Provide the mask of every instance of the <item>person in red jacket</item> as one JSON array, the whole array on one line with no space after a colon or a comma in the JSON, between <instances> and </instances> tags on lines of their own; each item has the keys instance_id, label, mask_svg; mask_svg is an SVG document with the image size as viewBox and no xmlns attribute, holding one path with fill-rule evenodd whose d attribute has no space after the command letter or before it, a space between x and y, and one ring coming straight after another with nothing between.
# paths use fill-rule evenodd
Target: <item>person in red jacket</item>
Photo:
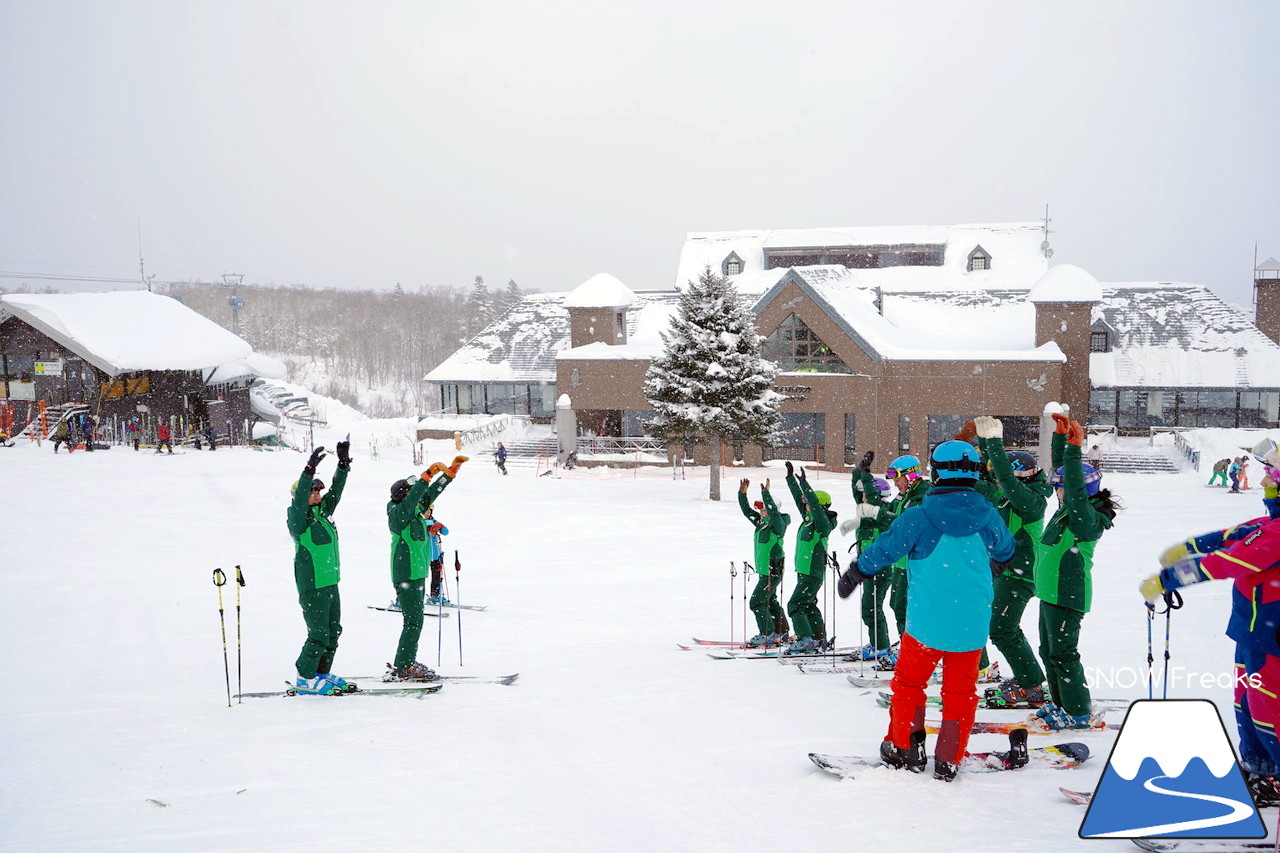
<instances>
[{"instance_id":1,"label":"person in red jacket","mask_svg":"<svg viewBox=\"0 0 1280 853\"><path fill-rule=\"evenodd\" d=\"M1190 584L1222 579L1233 579L1232 609L1226 632L1236 643L1234 693L1241 763L1259 806L1277 804L1276 778L1280 765L1280 744L1275 731L1280 722L1280 521L1263 516L1233 527L1196 536L1168 548L1161 557L1162 571L1145 579L1139 588L1149 603Z\"/></svg>"},{"instance_id":2,"label":"person in red jacket","mask_svg":"<svg viewBox=\"0 0 1280 853\"><path fill-rule=\"evenodd\" d=\"M171 440L171 431L169 426L163 422L159 424L157 431L157 448L156 453L160 453L162 447L167 447L171 455L173 451Z\"/></svg>"}]
</instances>

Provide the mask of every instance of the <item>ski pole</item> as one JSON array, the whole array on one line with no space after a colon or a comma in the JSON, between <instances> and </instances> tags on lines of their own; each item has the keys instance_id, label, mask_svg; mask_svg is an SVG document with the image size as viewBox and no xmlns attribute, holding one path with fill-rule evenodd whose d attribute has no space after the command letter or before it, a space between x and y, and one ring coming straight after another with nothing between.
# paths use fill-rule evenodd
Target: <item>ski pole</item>
<instances>
[{"instance_id":1,"label":"ski pole","mask_svg":"<svg viewBox=\"0 0 1280 853\"><path fill-rule=\"evenodd\" d=\"M1147 601L1147 699L1156 699L1156 657L1152 647L1151 636L1151 626L1156 622L1156 606Z\"/></svg>"},{"instance_id":2,"label":"ski pole","mask_svg":"<svg viewBox=\"0 0 1280 853\"><path fill-rule=\"evenodd\" d=\"M246 585L240 565L236 564L236 571L237 591L236 603L237 662L238 678L237 691L237 703L242 705L242 698L239 698L242 693L242 661L241 620L241 590Z\"/></svg>"},{"instance_id":3,"label":"ski pole","mask_svg":"<svg viewBox=\"0 0 1280 853\"><path fill-rule=\"evenodd\" d=\"M743 594L742 598L743 602L742 616L743 626L743 641L745 646L747 639L747 617L748 607L747 584L748 573L747 569L748 563L744 562L744 567L742 575L742 590ZM755 572L753 567L752 572Z\"/></svg>"},{"instance_id":4,"label":"ski pole","mask_svg":"<svg viewBox=\"0 0 1280 853\"><path fill-rule=\"evenodd\" d=\"M737 578L737 567L731 559L728 563L728 642L732 647L733 641L733 579ZM744 636L742 643L746 644L746 639Z\"/></svg>"},{"instance_id":5,"label":"ski pole","mask_svg":"<svg viewBox=\"0 0 1280 853\"><path fill-rule=\"evenodd\" d=\"M442 553L440 570L441 576L441 584L436 597L438 606L437 621L438 630L437 655L437 667L441 667L442 647L443 602L446 590L445 577L443 570L443 555Z\"/></svg>"},{"instance_id":6,"label":"ski pole","mask_svg":"<svg viewBox=\"0 0 1280 853\"><path fill-rule=\"evenodd\" d=\"M223 651L224 655L224 667L228 705L229 709L231 707L229 681L229 664L225 625L225 618L222 592L222 588L226 583L226 577L220 568L213 571L213 581L217 589L219 613L221 625Z\"/></svg>"},{"instance_id":7,"label":"ski pole","mask_svg":"<svg viewBox=\"0 0 1280 853\"><path fill-rule=\"evenodd\" d=\"M1166 605L1166 632L1164 654L1164 665L1162 699L1167 699L1169 662L1170 658L1170 641L1171 615L1174 610L1179 609L1183 606L1183 601L1179 592L1175 589L1165 593L1164 598Z\"/></svg>"},{"instance_id":8,"label":"ski pole","mask_svg":"<svg viewBox=\"0 0 1280 853\"><path fill-rule=\"evenodd\" d=\"M463 666L462 616L461 602L460 595L460 572L461 568L459 556L459 552L455 549L455 594L458 605L459 604L457 617L459 646L459 666Z\"/></svg>"}]
</instances>

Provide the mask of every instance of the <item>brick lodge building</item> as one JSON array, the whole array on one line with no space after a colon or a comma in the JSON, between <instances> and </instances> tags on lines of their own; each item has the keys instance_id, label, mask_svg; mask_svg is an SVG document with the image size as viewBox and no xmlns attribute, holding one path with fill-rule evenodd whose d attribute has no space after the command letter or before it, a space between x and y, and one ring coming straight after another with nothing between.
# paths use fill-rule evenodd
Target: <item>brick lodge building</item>
<instances>
[{"instance_id":1,"label":"brick lodge building","mask_svg":"<svg viewBox=\"0 0 1280 853\"><path fill-rule=\"evenodd\" d=\"M568 293L529 295L424 378L437 389L441 407L461 412L511 413L549 420L561 395L568 396L580 434L643 437L642 421L653 414L642 392L645 374L673 312L679 288L709 267L727 277L753 308L766 357L782 369L774 388L788 398L781 409L786 441L778 447L734 447L734 454L750 466L772 457L812 461L835 470L849 465L868 448L885 462L904 451L923 456L932 444L951 437L966 419L984 413L1003 418L1009 446L1036 445L1045 404L1065 401L1078 420L1135 434L1157 426L1280 426L1280 270L1261 264L1255 278L1260 324L1199 285L1168 282L1101 283L1079 266L1048 263L1044 225L1028 223L928 227L878 227L690 233L679 258L674 289L632 290L608 274L596 275ZM693 449L695 461L706 462L708 448Z\"/></svg>"}]
</instances>

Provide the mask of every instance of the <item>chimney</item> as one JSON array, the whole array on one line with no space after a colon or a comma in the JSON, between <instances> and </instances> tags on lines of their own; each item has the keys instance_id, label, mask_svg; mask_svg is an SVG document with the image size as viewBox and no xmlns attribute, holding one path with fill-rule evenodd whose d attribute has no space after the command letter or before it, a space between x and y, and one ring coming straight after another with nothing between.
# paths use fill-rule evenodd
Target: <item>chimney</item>
<instances>
[{"instance_id":1,"label":"chimney","mask_svg":"<svg viewBox=\"0 0 1280 853\"><path fill-rule=\"evenodd\" d=\"M1091 274L1073 265L1062 264L1051 268L1032 286L1027 299L1034 304L1036 316L1035 342L1037 347L1052 340L1067 357L1062 369L1061 397L1070 407L1072 419L1084 424L1088 424L1091 387L1090 365L1092 309L1102 298L1102 287Z\"/></svg>"},{"instance_id":2,"label":"chimney","mask_svg":"<svg viewBox=\"0 0 1280 853\"><path fill-rule=\"evenodd\" d=\"M1280 344L1280 263L1273 256L1254 269L1254 281L1255 326L1272 340Z\"/></svg>"}]
</instances>

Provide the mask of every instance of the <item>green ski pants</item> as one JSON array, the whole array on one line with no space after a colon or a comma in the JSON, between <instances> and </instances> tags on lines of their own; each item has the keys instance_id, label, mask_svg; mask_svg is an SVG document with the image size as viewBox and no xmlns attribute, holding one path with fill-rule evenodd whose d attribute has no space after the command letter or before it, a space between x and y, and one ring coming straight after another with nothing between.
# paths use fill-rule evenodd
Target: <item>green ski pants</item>
<instances>
[{"instance_id":1,"label":"green ski pants","mask_svg":"<svg viewBox=\"0 0 1280 853\"><path fill-rule=\"evenodd\" d=\"M424 621L424 611L425 579L417 579L396 584L396 598L402 614L403 624L394 660L394 667L403 668L415 662Z\"/></svg>"},{"instance_id":2,"label":"green ski pants","mask_svg":"<svg viewBox=\"0 0 1280 853\"><path fill-rule=\"evenodd\" d=\"M1021 621L1027 605L1034 596L1035 587L1033 582L1001 575L994 579L994 597L989 634L991 641L1004 657L1010 668L1012 675L1022 687L1037 687L1044 682L1045 676L1040 664L1021 627Z\"/></svg>"},{"instance_id":3,"label":"green ski pants","mask_svg":"<svg viewBox=\"0 0 1280 853\"><path fill-rule=\"evenodd\" d=\"M295 665L300 677L311 679L317 675L330 672L342 629L340 622L341 610L338 586L334 584L320 589L299 593L299 601L307 628L307 637Z\"/></svg>"},{"instance_id":4,"label":"green ski pants","mask_svg":"<svg viewBox=\"0 0 1280 853\"><path fill-rule=\"evenodd\" d=\"M780 618L785 625L785 617L777 593L781 575L758 575L757 583L749 600L749 606L756 620L759 635L770 635L778 632L777 628Z\"/></svg>"},{"instance_id":5,"label":"green ski pants","mask_svg":"<svg viewBox=\"0 0 1280 853\"><path fill-rule=\"evenodd\" d=\"M869 634L868 643L875 649L887 649L891 644L887 621L883 608L884 601L894 586L897 574L902 570L890 567L865 580L862 584L861 615ZM902 619L898 619L899 636L901 637Z\"/></svg>"},{"instance_id":6,"label":"green ski pants","mask_svg":"<svg viewBox=\"0 0 1280 853\"><path fill-rule=\"evenodd\" d=\"M797 584L788 602L787 612L791 619L796 638L810 637L816 640L825 639L825 626L820 609L817 603L817 596L824 580L824 572L820 570L812 575L797 574Z\"/></svg>"},{"instance_id":7,"label":"green ski pants","mask_svg":"<svg viewBox=\"0 0 1280 853\"><path fill-rule=\"evenodd\" d=\"M1091 713L1091 699L1078 649L1079 633L1084 613L1041 601L1039 615L1040 646L1039 653L1044 664L1052 700L1074 717Z\"/></svg>"}]
</instances>

